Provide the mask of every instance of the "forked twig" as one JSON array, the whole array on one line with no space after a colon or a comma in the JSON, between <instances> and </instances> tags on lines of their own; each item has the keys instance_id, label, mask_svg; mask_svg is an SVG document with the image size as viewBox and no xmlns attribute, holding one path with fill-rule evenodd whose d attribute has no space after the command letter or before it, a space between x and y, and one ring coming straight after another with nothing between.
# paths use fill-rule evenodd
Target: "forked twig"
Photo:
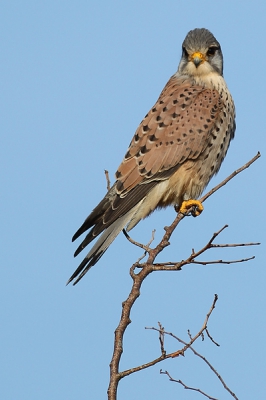
<instances>
[{"instance_id":1,"label":"forked twig","mask_svg":"<svg viewBox=\"0 0 266 400\"><path fill-rule=\"evenodd\" d=\"M164 371L160 370L160 374L166 374L169 378L170 381L176 382L180 384L186 389L198 392L206 397L211 400L219 400L219 399L209 396L208 394L204 392L200 389L195 388L191 387L190 387L185 384L180 380L175 380L177 379L172 378L168 371Z\"/></svg>"},{"instance_id":2,"label":"forked twig","mask_svg":"<svg viewBox=\"0 0 266 400\"><path fill-rule=\"evenodd\" d=\"M221 376L215 369L207 359L199 353L192 347L192 343L191 343L192 338L189 331L188 330L189 339L190 337L190 342L188 343L187 343L172 333L164 330L164 335L168 335L176 339L176 340L189 348L193 353L204 361L214 373L220 381L224 387L231 395L235 400L239 400L238 399L233 391L227 386L225 382ZM199 338L199 334L204 332L205 331L212 342L217 346L219 346L220 345L216 342L214 340L210 335L207 328L207 324L204 330L201 329L198 333ZM209 318L210 314L209 312L209 316L207 315L208 319ZM154 328L152 329L156 330L158 329Z\"/></svg>"},{"instance_id":3,"label":"forked twig","mask_svg":"<svg viewBox=\"0 0 266 400\"><path fill-rule=\"evenodd\" d=\"M210 317L210 316L214 309L217 301L218 300L218 296L219 295L215 294L213 302L209 311L206 316L205 320L202 327L194 337L191 336L189 330L188 333L190 338L190 342L186 343L173 334L164 330L162 332L160 329L152 327L150 328L146 327L145 329L149 329L157 331L160 334L168 335L173 337L181 343L185 345L182 349L175 352L169 353L166 358L172 357L170 358L174 358L180 355L184 355L184 352L200 337L207 328L208 321Z\"/></svg>"}]
</instances>

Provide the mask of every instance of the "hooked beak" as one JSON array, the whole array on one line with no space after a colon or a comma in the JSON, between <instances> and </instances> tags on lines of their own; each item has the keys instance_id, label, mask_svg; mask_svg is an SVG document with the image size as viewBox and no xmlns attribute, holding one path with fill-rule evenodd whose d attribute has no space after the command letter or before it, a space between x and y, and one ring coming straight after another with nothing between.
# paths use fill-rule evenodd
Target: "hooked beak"
<instances>
[{"instance_id":1,"label":"hooked beak","mask_svg":"<svg viewBox=\"0 0 266 400\"><path fill-rule=\"evenodd\" d=\"M205 57L201 52L196 52L191 55L190 61L192 61L196 67L196 68L207 59Z\"/></svg>"}]
</instances>

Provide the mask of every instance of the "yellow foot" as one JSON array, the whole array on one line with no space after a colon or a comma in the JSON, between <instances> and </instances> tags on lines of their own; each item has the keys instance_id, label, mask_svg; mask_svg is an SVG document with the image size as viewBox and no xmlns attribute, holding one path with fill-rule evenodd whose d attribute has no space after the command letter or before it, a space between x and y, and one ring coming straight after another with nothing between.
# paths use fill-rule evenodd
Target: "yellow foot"
<instances>
[{"instance_id":1,"label":"yellow foot","mask_svg":"<svg viewBox=\"0 0 266 400\"><path fill-rule=\"evenodd\" d=\"M197 200L191 199L192 200L183 201L179 210L179 212L186 215L190 209L190 211L192 216L196 217L200 215L204 208L201 202Z\"/></svg>"}]
</instances>

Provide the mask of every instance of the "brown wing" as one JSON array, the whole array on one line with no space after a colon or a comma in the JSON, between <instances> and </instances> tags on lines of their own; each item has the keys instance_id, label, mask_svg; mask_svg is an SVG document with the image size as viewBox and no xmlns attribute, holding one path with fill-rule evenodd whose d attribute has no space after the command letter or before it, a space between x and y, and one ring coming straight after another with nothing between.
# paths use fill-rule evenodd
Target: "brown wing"
<instances>
[{"instance_id":1,"label":"brown wing","mask_svg":"<svg viewBox=\"0 0 266 400\"><path fill-rule=\"evenodd\" d=\"M159 181L167 179L187 160L196 159L205 149L211 139L212 132L223 105L218 92L181 81L173 76L166 85L156 103L140 124L133 138L123 161L116 172L117 182L93 211L73 237L73 241L88 229L92 228L74 255L76 255L97 236L140 202Z\"/></svg>"},{"instance_id":2,"label":"brown wing","mask_svg":"<svg viewBox=\"0 0 266 400\"><path fill-rule=\"evenodd\" d=\"M119 195L123 197L139 184L144 184L160 178L161 173L167 171L189 159L196 159L205 149L210 139L211 132L223 106L219 93L215 90L205 89L201 87L181 82L177 78L172 77L167 84L161 94L157 102L141 123L136 132L133 138L123 161L119 167L116 174L117 182L116 188ZM168 174L164 173L163 179L166 179Z\"/></svg>"}]
</instances>

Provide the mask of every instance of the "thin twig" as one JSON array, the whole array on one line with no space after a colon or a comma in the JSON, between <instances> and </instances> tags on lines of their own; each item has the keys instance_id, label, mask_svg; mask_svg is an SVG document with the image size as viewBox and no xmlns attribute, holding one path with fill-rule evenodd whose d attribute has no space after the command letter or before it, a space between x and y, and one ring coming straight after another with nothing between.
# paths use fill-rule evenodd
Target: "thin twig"
<instances>
[{"instance_id":1,"label":"thin twig","mask_svg":"<svg viewBox=\"0 0 266 400\"><path fill-rule=\"evenodd\" d=\"M254 246L262 244L259 242L251 242L249 243L232 244L211 244L210 248L219 248L236 247L253 246Z\"/></svg>"},{"instance_id":2,"label":"thin twig","mask_svg":"<svg viewBox=\"0 0 266 400\"><path fill-rule=\"evenodd\" d=\"M154 264L154 270L157 271L180 271L184 265L193 264L203 265L224 264L232 264L246 262L255 259L255 255L250 257L241 259L233 260L222 260L222 259L210 261L203 261L193 260L195 259L189 260L187 259L180 262L162 263L158 263ZM139 265L140 268L143 265Z\"/></svg>"},{"instance_id":3,"label":"thin twig","mask_svg":"<svg viewBox=\"0 0 266 400\"><path fill-rule=\"evenodd\" d=\"M197 356L203 360L210 368L218 378L224 387L232 396L235 400L239 400L238 399L234 392L232 392L228 386L225 383L222 377L221 376L214 368L206 358L197 352L194 348L190 346L190 350Z\"/></svg>"},{"instance_id":4,"label":"thin twig","mask_svg":"<svg viewBox=\"0 0 266 400\"><path fill-rule=\"evenodd\" d=\"M200 202L204 202L206 200L214 193L229 182L232 179L237 175L246 169L257 160L261 155L259 151L256 156L255 156L248 162L244 165L238 169L236 170L219 184L213 188L206 194L200 199Z\"/></svg>"},{"instance_id":5,"label":"thin twig","mask_svg":"<svg viewBox=\"0 0 266 400\"><path fill-rule=\"evenodd\" d=\"M220 260L208 261L202 261L192 260L191 263L196 264L202 265L217 264L231 264L240 263L248 261L255 259L255 256L252 256L252 257L241 259L235 260L231 260L225 261L221 259Z\"/></svg>"},{"instance_id":6,"label":"thin twig","mask_svg":"<svg viewBox=\"0 0 266 400\"><path fill-rule=\"evenodd\" d=\"M191 338L189 343L185 345L185 348L187 348L191 346L197 339L197 338L201 336L201 335L205 330L207 327L208 321L210 317L210 316L214 309L217 301L218 300L218 296L216 293L214 296L214 299L211 307L208 313L207 314L203 325L199 332L193 337ZM172 358L176 356L174 355L179 352L175 352L177 353L172 353Z\"/></svg>"},{"instance_id":7,"label":"thin twig","mask_svg":"<svg viewBox=\"0 0 266 400\"><path fill-rule=\"evenodd\" d=\"M190 387L185 384L180 380L175 380L177 379L172 378L168 371L164 371L160 370L160 374L166 374L169 378L169 380L180 384L186 389L198 392L206 397L211 400L219 400L219 399L212 397L206 393L201 390L202 389L198 389L191 387Z\"/></svg>"},{"instance_id":8,"label":"thin twig","mask_svg":"<svg viewBox=\"0 0 266 400\"><path fill-rule=\"evenodd\" d=\"M212 337L209 333L208 329L206 327L205 331L210 340L218 347L220 347L220 346Z\"/></svg>"},{"instance_id":9,"label":"thin twig","mask_svg":"<svg viewBox=\"0 0 266 400\"><path fill-rule=\"evenodd\" d=\"M147 245L140 243L131 238L125 229L121 230L129 242L135 245L136 246L141 248L145 250L145 254L144 256L139 259L141 259L145 256L147 252L151 250L149 246L153 242L155 235L156 230L154 229L152 232L152 236L150 240Z\"/></svg>"}]
</instances>

